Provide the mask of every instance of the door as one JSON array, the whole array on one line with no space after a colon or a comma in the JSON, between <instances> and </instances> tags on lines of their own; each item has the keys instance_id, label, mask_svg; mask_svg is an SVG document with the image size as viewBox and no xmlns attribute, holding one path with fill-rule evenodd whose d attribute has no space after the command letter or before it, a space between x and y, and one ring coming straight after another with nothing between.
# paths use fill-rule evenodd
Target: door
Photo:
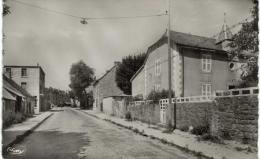
<instances>
[{"instance_id":1,"label":"door","mask_svg":"<svg viewBox=\"0 0 260 159\"><path fill-rule=\"evenodd\" d=\"M166 124L166 111L168 103L168 99L164 99L160 100L160 120L161 124Z\"/></svg>"}]
</instances>

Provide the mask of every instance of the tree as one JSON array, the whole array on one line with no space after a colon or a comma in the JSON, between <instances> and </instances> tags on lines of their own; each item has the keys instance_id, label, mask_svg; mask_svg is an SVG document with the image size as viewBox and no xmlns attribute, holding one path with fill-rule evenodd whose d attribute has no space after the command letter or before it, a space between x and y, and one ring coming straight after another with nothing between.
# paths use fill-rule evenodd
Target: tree
<instances>
[{"instance_id":1,"label":"tree","mask_svg":"<svg viewBox=\"0 0 260 159\"><path fill-rule=\"evenodd\" d=\"M6 0L3 0L3 16L7 16L5 15L12 13L10 12L10 8L7 4L6 6L6 2L5 4Z\"/></svg>"},{"instance_id":2,"label":"tree","mask_svg":"<svg viewBox=\"0 0 260 159\"><path fill-rule=\"evenodd\" d=\"M251 55L247 57L247 65L246 69L244 69L242 74L241 79L244 80L243 85L244 87L253 86L257 85L258 81L258 54L259 50L258 47L259 43L258 34L259 33L258 26L258 19L259 21L258 12L258 0L253 0L251 1L255 4L251 11L251 15L253 19L253 20L248 22L244 22L241 29L238 33L233 36L233 40L230 44L231 49L232 47L231 54L233 56L240 56L241 53L245 52L249 52L250 54Z\"/></svg>"},{"instance_id":3,"label":"tree","mask_svg":"<svg viewBox=\"0 0 260 159\"><path fill-rule=\"evenodd\" d=\"M116 82L118 87L126 94L131 94L131 84L130 80L132 77L141 66L143 65L146 55L145 53L141 53L137 55L129 55L127 56L122 59L122 63L120 63L118 68L116 72Z\"/></svg>"},{"instance_id":4,"label":"tree","mask_svg":"<svg viewBox=\"0 0 260 159\"><path fill-rule=\"evenodd\" d=\"M78 98L80 102L80 107L85 109L86 107L85 103L87 94L85 90L93 81L94 79L94 70L88 66L81 60L79 62L72 64L72 66L70 70L70 80L71 82L69 86Z\"/></svg>"},{"instance_id":5,"label":"tree","mask_svg":"<svg viewBox=\"0 0 260 159\"><path fill-rule=\"evenodd\" d=\"M46 100L48 103L57 105L64 104L64 102L68 102L70 101L69 94L66 92L65 91L50 87L49 88L45 88L44 92L44 96Z\"/></svg>"}]
</instances>

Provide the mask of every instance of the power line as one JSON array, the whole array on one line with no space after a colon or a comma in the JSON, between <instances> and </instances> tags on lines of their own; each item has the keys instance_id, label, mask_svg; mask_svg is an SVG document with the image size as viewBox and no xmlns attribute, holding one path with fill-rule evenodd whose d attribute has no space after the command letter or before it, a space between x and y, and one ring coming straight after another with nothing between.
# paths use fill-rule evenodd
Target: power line
<instances>
[{"instance_id":1,"label":"power line","mask_svg":"<svg viewBox=\"0 0 260 159\"><path fill-rule=\"evenodd\" d=\"M70 14L60 11L50 9L35 5L28 3L27 3L20 1L14 0L10 0L10 1L23 5L39 9L50 12L61 15L68 16L74 18L81 19L85 17L82 17Z\"/></svg>"},{"instance_id":2,"label":"power line","mask_svg":"<svg viewBox=\"0 0 260 159\"><path fill-rule=\"evenodd\" d=\"M166 13L162 14L145 15L131 16L120 16L104 17L87 17L79 16L71 14L64 12L51 9L42 7L40 6L35 5L16 0L10 0L10 1L23 5L39 9L49 12L61 15L70 17L78 19L89 20L103 20L120 19L134 19L141 18L158 17L167 15Z\"/></svg>"}]
</instances>

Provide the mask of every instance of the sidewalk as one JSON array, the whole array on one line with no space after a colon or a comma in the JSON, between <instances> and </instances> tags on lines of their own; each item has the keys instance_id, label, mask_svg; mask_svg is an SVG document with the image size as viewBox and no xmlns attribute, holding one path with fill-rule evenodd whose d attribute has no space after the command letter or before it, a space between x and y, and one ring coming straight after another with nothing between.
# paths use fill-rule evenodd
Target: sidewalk
<instances>
[{"instance_id":1,"label":"sidewalk","mask_svg":"<svg viewBox=\"0 0 260 159\"><path fill-rule=\"evenodd\" d=\"M25 121L21 123L12 125L12 126L6 129L2 130L2 148L4 149L11 145L15 144L20 141L26 136L28 135L41 124L54 113L51 112L44 112L38 115L34 115L34 117L30 118L29 118Z\"/></svg>"},{"instance_id":2,"label":"sidewalk","mask_svg":"<svg viewBox=\"0 0 260 159\"><path fill-rule=\"evenodd\" d=\"M175 130L172 134L165 133L161 133L163 129L156 126L150 125L150 128L147 124L137 121L126 121L123 119L106 115L103 113L98 113L91 111L81 110L86 113L97 118L109 121L120 126L131 128L133 130L137 129L141 132L147 136L154 139L158 139L164 142L175 146L185 150L189 150L191 152L198 154L198 153L208 157L208 158L221 159L257 159L257 152L248 152L247 153L245 149L249 146L238 143L231 141L225 141L225 144L216 144L211 142L205 141L201 141L199 142L196 138L196 136L191 134L187 132L183 132L179 130Z\"/></svg>"}]
</instances>

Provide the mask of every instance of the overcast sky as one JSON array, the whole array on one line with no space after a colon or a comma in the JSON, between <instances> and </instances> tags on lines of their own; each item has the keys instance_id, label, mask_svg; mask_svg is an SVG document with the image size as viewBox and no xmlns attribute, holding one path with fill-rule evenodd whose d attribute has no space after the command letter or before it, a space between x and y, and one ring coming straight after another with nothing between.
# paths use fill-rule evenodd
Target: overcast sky
<instances>
[{"instance_id":1,"label":"overcast sky","mask_svg":"<svg viewBox=\"0 0 260 159\"><path fill-rule=\"evenodd\" d=\"M46 85L65 90L69 89L69 70L72 64L82 59L86 64L95 69L95 73L98 77L111 67L115 61L120 61L122 57L127 55L146 51L147 47L157 40L165 31L167 27L167 16L140 19L102 20L88 21L88 25L82 25L79 20L71 17L56 14L20 4L11 0L7 0L7 4L11 7L11 14L4 17L3 21L5 37L4 46L6 52L4 56L4 64L13 65L35 65L39 62L46 74ZM172 0L172 29L177 31L200 35L209 37L219 32L223 23L223 13L227 13L227 22L230 26L250 16L250 10L252 6L251 0ZM54 10L60 11L79 16L86 17L130 16L148 15L165 13L167 6L167 0L18 0L23 2Z\"/></svg>"}]
</instances>

